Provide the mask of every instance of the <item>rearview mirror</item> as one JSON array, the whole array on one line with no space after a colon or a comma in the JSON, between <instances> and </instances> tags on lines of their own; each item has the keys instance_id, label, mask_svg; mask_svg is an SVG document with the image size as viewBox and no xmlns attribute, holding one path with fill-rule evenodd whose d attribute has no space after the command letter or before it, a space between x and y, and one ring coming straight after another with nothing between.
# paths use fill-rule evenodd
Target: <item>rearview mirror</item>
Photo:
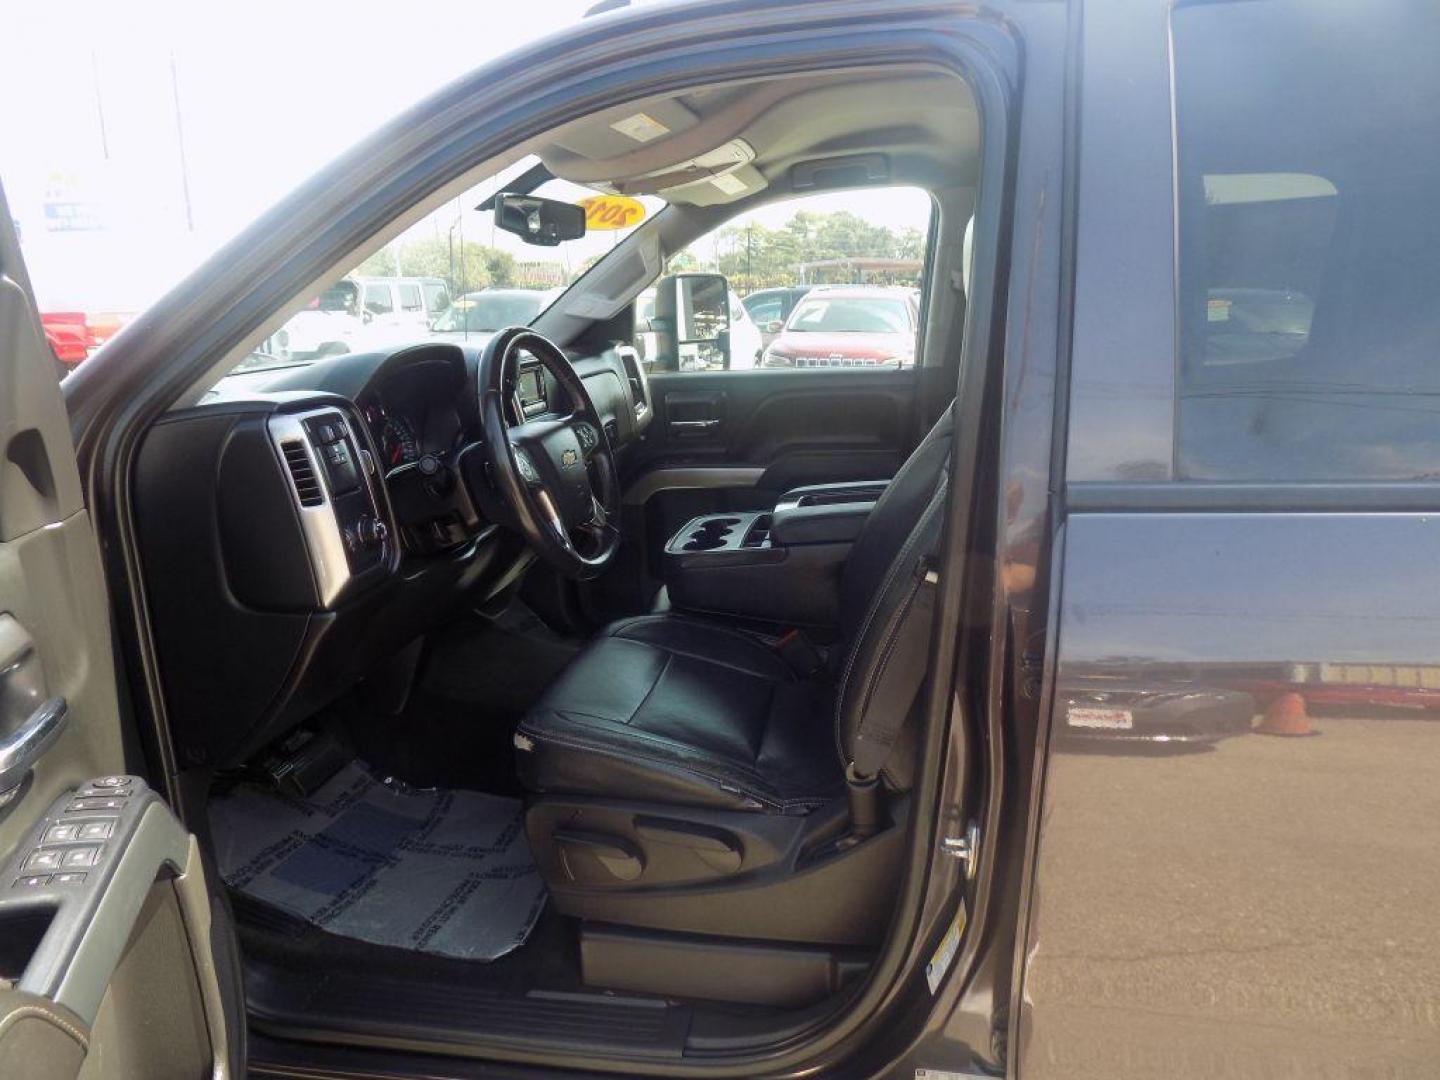
<instances>
[{"instance_id":1,"label":"rearview mirror","mask_svg":"<svg viewBox=\"0 0 1440 1080\"><path fill-rule=\"evenodd\" d=\"M684 273L662 277L656 284L655 314L651 324L655 332L657 357L667 367L684 371L728 368L730 364L729 284L722 274Z\"/></svg>"},{"instance_id":2,"label":"rearview mirror","mask_svg":"<svg viewBox=\"0 0 1440 1080\"><path fill-rule=\"evenodd\" d=\"M564 202L533 196L505 192L496 195L490 206L494 213L496 227L518 236L528 244L543 246L556 246L565 241L582 238L586 232L586 216L584 208Z\"/></svg>"}]
</instances>

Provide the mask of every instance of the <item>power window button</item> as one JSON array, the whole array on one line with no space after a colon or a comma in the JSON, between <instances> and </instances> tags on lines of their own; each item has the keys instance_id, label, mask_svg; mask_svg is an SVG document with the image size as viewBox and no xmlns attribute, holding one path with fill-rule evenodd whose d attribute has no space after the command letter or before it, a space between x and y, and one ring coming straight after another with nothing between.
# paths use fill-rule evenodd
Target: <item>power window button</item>
<instances>
[{"instance_id":1,"label":"power window button","mask_svg":"<svg viewBox=\"0 0 1440 1080\"><path fill-rule=\"evenodd\" d=\"M80 840L104 840L111 837L114 825L113 821L106 820L102 821L88 822L78 826L78 834L76 838Z\"/></svg>"},{"instance_id":2,"label":"power window button","mask_svg":"<svg viewBox=\"0 0 1440 1080\"><path fill-rule=\"evenodd\" d=\"M123 797L129 795L132 789L132 778L127 776L113 775L94 778L86 783L75 793L79 797Z\"/></svg>"},{"instance_id":3,"label":"power window button","mask_svg":"<svg viewBox=\"0 0 1440 1080\"><path fill-rule=\"evenodd\" d=\"M51 875L41 874L36 875L29 875L18 878L13 884L17 887L42 887L51 883L52 879Z\"/></svg>"},{"instance_id":4,"label":"power window button","mask_svg":"<svg viewBox=\"0 0 1440 1080\"><path fill-rule=\"evenodd\" d=\"M76 886L84 883L88 875L84 871L68 871L53 875L49 883L57 886Z\"/></svg>"},{"instance_id":5,"label":"power window button","mask_svg":"<svg viewBox=\"0 0 1440 1080\"><path fill-rule=\"evenodd\" d=\"M93 865L98 858L99 848L95 846L87 846L68 849L64 851L61 864L65 869L84 868Z\"/></svg>"},{"instance_id":6,"label":"power window button","mask_svg":"<svg viewBox=\"0 0 1440 1080\"><path fill-rule=\"evenodd\" d=\"M97 797L82 797L73 799L66 807L66 813L107 810L119 810L124 808L126 800L123 796Z\"/></svg>"},{"instance_id":7,"label":"power window button","mask_svg":"<svg viewBox=\"0 0 1440 1080\"><path fill-rule=\"evenodd\" d=\"M33 872L58 870L61 866L62 851L53 849L34 850L26 860L23 867L24 870Z\"/></svg>"},{"instance_id":8,"label":"power window button","mask_svg":"<svg viewBox=\"0 0 1440 1080\"><path fill-rule=\"evenodd\" d=\"M74 842L79 836L81 827L77 824L57 824L49 827L44 834L44 842L48 844Z\"/></svg>"}]
</instances>

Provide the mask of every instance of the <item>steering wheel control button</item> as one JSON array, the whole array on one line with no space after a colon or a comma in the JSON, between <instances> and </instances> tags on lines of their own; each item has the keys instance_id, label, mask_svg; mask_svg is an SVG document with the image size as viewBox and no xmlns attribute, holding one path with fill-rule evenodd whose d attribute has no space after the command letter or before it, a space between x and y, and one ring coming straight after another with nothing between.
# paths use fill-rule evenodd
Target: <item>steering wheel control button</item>
<instances>
[{"instance_id":1,"label":"steering wheel control button","mask_svg":"<svg viewBox=\"0 0 1440 1080\"><path fill-rule=\"evenodd\" d=\"M519 447L514 447L514 455L518 471L527 482L538 483L540 479L539 475L529 458L527 453Z\"/></svg>"},{"instance_id":2,"label":"steering wheel control button","mask_svg":"<svg viewBox=\"0 0 1440 1080\"><path fill-rule=\"evenodd\" d=\"M72 887L82 885L88 876L85 871L68 871L54 874L50 880L50 884L57 886L67 886Z\"/></svg>"},{"instance_id":3,"label":"steering wheel control button","mask_svg":"<svg viewBox=\"0 0 1440 1080\"><path fill-rule=\"evenodd\" d=\"M109 839L113 832L115 822L112 819L83 823L78 828L78 839L83 841L92 840L102 840Z\"/></svg>"},{"instance_id":4,"label":"steering wheel control button","mask_svg":"<svg viewBox=\"0 0 1440 1080\"><path fill-rule=\"evenodd\" d=\"M43 842L47 844L66 843L72 842L78 839L81 827L79 824L71 824L61 823L49 827L45 832Z\"/></svg>"},{"instance_id":5,"label":"steering wheel control button","mask_svg":"<svg viewBox=\"0 0 1440 1080\"><path fill-rule=\"evenodd\" d=\"M40 849L32 852L26 860L22 869L29 871L52 871L60 869L62 865L62 857L64 853L62 849Z\"/></svg>"},{"instance_id":6,"label":"steering wheel control button","mask_svg":"<svg viewBox=\"0 0 1440 1080\"><path fill-rule=\"evenodd\" d=\"M17 878L14 883L14 887L25 887L30 888L46 886L52 882L52 875L39 874L37 875L28 875Z\"/></svg>"},{"instance_id":7,"label":"steering wheel control button","mask_svg":"<svg viewBox=\"0 0 1440 1080\"><path fill-rule=\"evenodd\" d=\"M66 869L83 868L90 867L98 861L100 849L97 845L64 849L60 865Z\"/></svg>"}]
</instances>

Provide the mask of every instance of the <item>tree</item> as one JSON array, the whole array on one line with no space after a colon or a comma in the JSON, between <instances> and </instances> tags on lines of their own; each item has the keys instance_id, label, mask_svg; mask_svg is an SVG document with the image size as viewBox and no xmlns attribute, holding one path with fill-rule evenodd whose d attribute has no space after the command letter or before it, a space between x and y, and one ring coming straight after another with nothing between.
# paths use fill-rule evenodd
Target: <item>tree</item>
<instances>
[{"instance_id":1,"label":"tree","mask_svg":"<svg viewBox=\"0 0 1440 1080\"><path fill-rule=\"evenodd\" d=\"M925 236L915 227L896 230L872 223L850 211L823 213L801 210L776 229L757 223L725 226L712 235L703 247L715 253L708 261L691 248L671 258L670 271L703 269L724 274L741 294L763 287L800 284L802 265L824 260L871 258L917 260L924 258ZM914 284L919 278L919 270L886 272L883 279L894 284Z\"/></svg>"},{"instance_id":2,"label":"tree","mask_svg":"<svg viewBox=\"0 0 1440 1080\"><path fill-rule=\"evenodd\" d=\"M437 277L446 281L452 295L456 296L490 287L511 284L516 260L511 254L498 249L449 237L441 236L402 242L396 241L370 256L358 268L357 273L363 276L398 276Z\"/></svg>"}]
</instances>

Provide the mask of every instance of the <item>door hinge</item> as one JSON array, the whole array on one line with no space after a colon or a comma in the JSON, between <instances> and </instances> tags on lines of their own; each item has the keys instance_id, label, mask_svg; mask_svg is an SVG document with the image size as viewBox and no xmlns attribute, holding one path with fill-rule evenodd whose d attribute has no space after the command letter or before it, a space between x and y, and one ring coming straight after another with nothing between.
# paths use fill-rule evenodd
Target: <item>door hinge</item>
<instances>
[{"instance_id":1,"label":"door hinge","mask_svg":"<svg viewBox=\"0 0 1440 1080\"><path fill-rule=\"evenodd\" d=\"M964 875L967 880L974 880L978 869L979 847L980 838L978 824L973 820L968 823L962 836L949 835L943 838L940 849L945 853L962 861L964 868Z\"/></svg>"}]
</instances>

